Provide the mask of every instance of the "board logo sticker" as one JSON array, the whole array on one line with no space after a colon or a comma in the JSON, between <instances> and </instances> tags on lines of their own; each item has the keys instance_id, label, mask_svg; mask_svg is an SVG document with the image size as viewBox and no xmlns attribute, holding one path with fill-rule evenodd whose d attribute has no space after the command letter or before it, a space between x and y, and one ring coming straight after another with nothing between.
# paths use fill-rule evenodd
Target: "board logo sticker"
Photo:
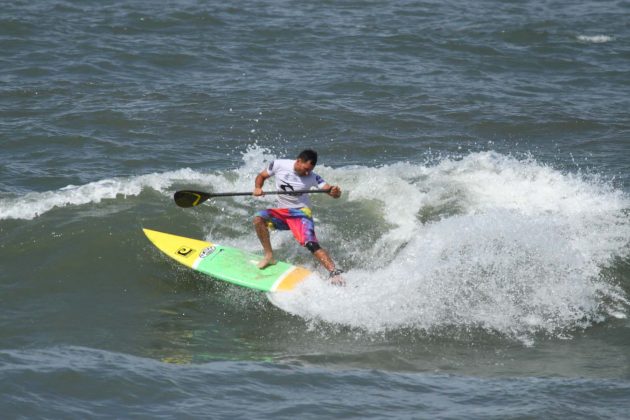
<instances>
[{"instance_id":1,"label":"board logo sticker","mask_svg":"<svg viewBox=\"0 0 630 420\"><path fill-rule=\"evenodd\" d=\"M184 246L182 246L175 252L179 255L187 257L188 256L194 251L194 249Z\"/></svg>"},{"instance_id":2,"label":"board logo sticker","mask_svg":"<svg viewBox=\"0 0 630 420\"><path fill-rule=\"evenodd\" d=\"M216 249L216 247L214 246L210 246L205 248L200 252L199 258L204 258L213 253Z\"/></svg>"}]
</instances>

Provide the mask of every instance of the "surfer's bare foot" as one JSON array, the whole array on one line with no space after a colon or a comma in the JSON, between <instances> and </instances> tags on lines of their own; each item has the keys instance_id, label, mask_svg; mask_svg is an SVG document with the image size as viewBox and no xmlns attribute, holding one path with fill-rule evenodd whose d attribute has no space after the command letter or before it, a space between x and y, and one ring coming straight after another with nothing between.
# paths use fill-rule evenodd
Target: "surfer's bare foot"
<instances>
[{"instance_id":1,"label":"surfer's bare foot","mask_svg":"<svg viewBox=\"0 0 630 420\"><path fill-rule=\"evenodd\" d=\"M274 259L272 255L268 255L270 256L265 256L257 265L257 266L259 269L263 269L271 265L272 265L276 264L276 260Z\"/></svg>"},{"instance_id":2,"label":"surfer's bare foot","mask_svg":"<svg viewBox=\"0 0 630 420\"><path fill-rule=\"evenodd\" d=\"M344 271L337 269L332 271L331 271L329 275L329 281L332 285L337 286L345 286L346 282L345 281L341 275Z\"/></svg>"}]
</instances>

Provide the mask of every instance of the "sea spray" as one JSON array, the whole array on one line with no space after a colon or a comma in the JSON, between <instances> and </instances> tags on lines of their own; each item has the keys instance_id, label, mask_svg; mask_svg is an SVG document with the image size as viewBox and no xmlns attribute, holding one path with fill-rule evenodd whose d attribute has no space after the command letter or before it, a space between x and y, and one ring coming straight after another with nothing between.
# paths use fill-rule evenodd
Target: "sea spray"
<instances>
[{"instance_id":1,"label":"sea spray","mask_svg":"<svg viewBox=\"0 0 630 420\"><path fill-rule=\"evenodd\" d=\"M538 334L562 337L572 331L612 317L625 316L628 300L618 283L602 277L602 268L613 263L615 257L627 258L630 222L623 210L630 205L627 196L596 178L564 173L530 159L521 160L491 152L471 154L459 160L446 159L431 167L404 163L378 168L343 168L332 170L333 175L348 181L349 200L375 199L381 201L384 209L382 223L393 226L378 241L355 248L350 259L357 264L346 276L350 287L340 290L309 282L292 296L274 296L273 301L282 308L306 318L379 332L412 327L430 332L453 327L461 329L481 328L529 343ZM422 214L432 214L424 223Z\"/></svg>"},{"instance_id":2,"label":"sea spray","mask_svg":"<svg viewBox=\"0 0 630 420\"><path fill-rule=\"evenodd\" d=\"M322 162L316 169L328 182L341 185L344 193L340 200L314 196L314 206L318 238L346 271L347 288L331 287L321 280L305 282L296 292L272 297L276 305L311 322L323 322L376 333L409 328L437 334L445 328L465 330L480 329L529 343L539 334L560 337L613 317L627 316L627 294L609 269L617 259L628 259L630 228L628 196L597 176L564 172L530 158L520 159L490 151L425 163L402 162L376 167L358 165L333 168ZM115 202L151 189L169 198L178 186L216 191L249 191L254 177L275 154L254 145L244 153L242 166L225 170L200 171L189 169L112 179L40 193L29 193L22 197L4 197L0 203L0 218L32 219L58 206L66 211L110 199ZM261 249L250 222L255 210L275 205L270 196L216 199L196 208L181 210L183 216L196 214L208 240L257 252ZM272 232L272 242L278 258L305 265L325 278L325 273L287 232Z\"/></svg>"}]
</instances>

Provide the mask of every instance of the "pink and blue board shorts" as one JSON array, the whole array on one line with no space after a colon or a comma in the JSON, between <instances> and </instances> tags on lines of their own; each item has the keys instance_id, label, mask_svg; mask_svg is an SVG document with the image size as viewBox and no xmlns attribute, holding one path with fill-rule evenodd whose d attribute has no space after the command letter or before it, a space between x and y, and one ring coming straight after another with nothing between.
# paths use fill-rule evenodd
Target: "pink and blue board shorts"
<instances>
[{"instance_id":1,"label":"pink and blue board shorts","mask_svg":"<svg viewBox=\"0 0 630 420\"><path fill-rule=\"evenodd\" d=\"M268 227L280 230L290 230L302 247L309 242L318 243L315 233L311 209L306 206L301 208L273 208L259 211L255 214L264 219Z\"/></svg>"}]
</instances>

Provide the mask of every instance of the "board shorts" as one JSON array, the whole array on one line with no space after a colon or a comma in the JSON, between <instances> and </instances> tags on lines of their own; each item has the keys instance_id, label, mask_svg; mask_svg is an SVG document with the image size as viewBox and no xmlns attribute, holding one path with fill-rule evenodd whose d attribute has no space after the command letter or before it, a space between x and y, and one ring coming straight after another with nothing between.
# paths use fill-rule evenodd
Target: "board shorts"
<instances>
[{"instance_id":1,"label":"board shorts","mask_svg":"<svg viewBox=\"0 0 630 420\"><path fill-rule=\"evenodd\" d=\"M273 228L279 230L291 230L294 236L301 246L305 246L308 242L318 243L314 229L314 222L312 218L312 213L310 207L303 207L299 208L274 208L258 211L255 215L262 218L266 223L269 228Z\"/></svg>"}]
</instances>

